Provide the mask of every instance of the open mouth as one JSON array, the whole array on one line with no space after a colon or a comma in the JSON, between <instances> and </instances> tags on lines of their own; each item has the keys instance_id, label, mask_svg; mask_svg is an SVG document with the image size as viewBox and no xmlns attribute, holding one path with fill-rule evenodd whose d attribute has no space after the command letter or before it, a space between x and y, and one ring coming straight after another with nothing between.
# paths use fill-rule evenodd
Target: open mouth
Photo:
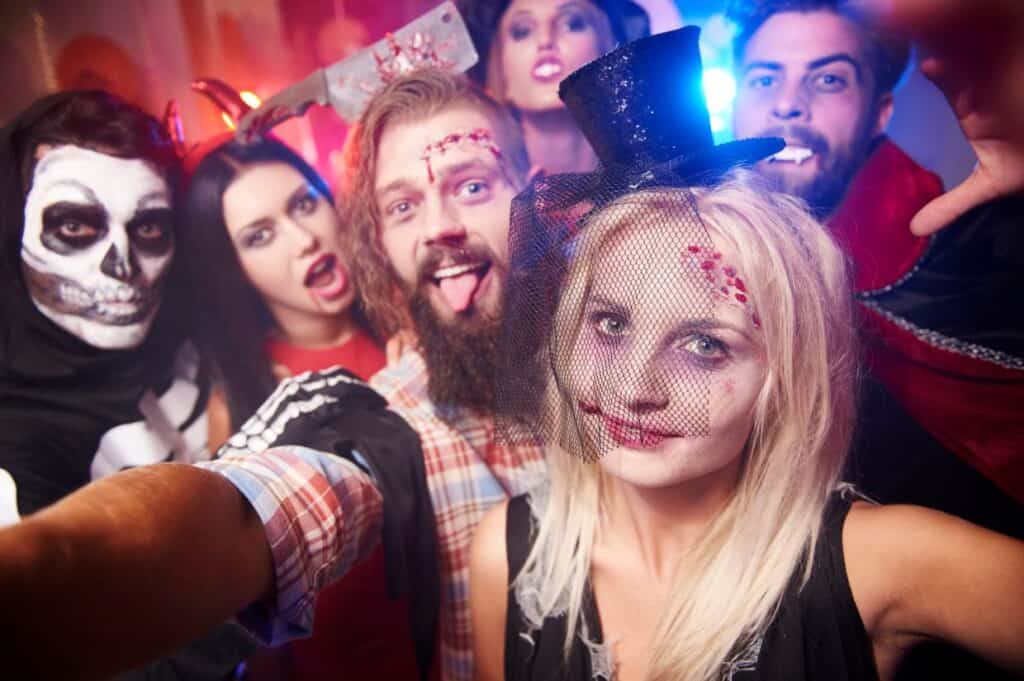
<instances>
[{"instance_id":1,"label":"open mouth","mask_svg":"<svg viewBox=\"0 0 1024 681\"><path fill-rule=\"evenodd\" d=\"M538 60L535 64L531 72L532 76L536 79L542 82L550 82L556 80L560 80L564 69L564 67L560 60L551 56L547 56Z\"/></svg>"},{"instance_id":2,"label":"open mouth","mask_svg":"<svg viewBox=\"0 0 1024 681\"><path fill-rule=\"evenodd\" d=\"M347 287L347 277L336 256L332 254L323 254L315 260L309 268L303 281L304 286L319 298L326 300L332 300L344 293Z\"/></svg>"},{"instance_id":3,"label":"open mouth","mask_svg":"<svg viewBox=\"0 0 1024 681\"><path fill-rule=\"evenodd\" d=\"M442 267L434 271L431 279L439 288L441 294L445 301L454 312L459 313L465 312L471 306L480 290L481 284L491 269L490 261L454 264Z\"/></svg>"},{"instance_id":4,"label":"open mouth","mask_svg":"<svg viewBox=\"0 0 1024 681\"><path fill-rule=\"evenodd\" d=\"M773 163L793 163L797 165L801 165L815 154L814 150L808 147L794 144L786 144L788 145L768 159Z\"/></svg>"}]
</instances>

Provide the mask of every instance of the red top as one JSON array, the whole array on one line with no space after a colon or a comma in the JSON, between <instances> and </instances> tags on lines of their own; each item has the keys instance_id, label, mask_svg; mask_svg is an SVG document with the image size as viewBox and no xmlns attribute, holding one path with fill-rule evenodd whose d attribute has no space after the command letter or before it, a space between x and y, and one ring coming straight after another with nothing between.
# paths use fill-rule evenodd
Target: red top
<instances>
[{"instance_id":1,"label":"red top","mask_svg":"<svg viewBox=\"0 0 1024 681\"><path fill-rule=\"evenodd\" d=\"M336 346L324 348L306 348L293 345L283 341L268 338L264 345L265 352L272 363L283 365L293 375L305 372L326 369L335 365L343 367L363 380L367 380L387 363L383 349L367 334L360 330L345 342Z\"/></svg>"},{"instance_id":2,"label":"red top","mask_svg":"<svg viewBox=\"0 0 1024 681\"><path fill-rule=\"evenodd\" d=\"M390 600L387 595L383 547L379 546L367 559L355 565L341 580L322 591L317 600L314 618L314 635L310 638L289 643L290 670L287 679L291 681L314 681L343 679L355 681L375 681L381 679L417 679L418 674L409 624L408 603L403 600ZM283 365L293 374L339 365L365 380L385 366L386 360L383 350L366 333L358 332L342 345L319 349L302 348L277 340L266 340L265 352L273 363Z\"/></svg>"}]
</instances>

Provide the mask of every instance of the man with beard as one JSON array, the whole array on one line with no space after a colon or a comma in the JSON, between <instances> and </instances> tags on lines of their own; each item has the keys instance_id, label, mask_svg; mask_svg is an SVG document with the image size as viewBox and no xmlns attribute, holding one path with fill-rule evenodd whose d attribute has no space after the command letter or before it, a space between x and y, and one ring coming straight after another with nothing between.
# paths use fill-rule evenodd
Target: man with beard
<instances>
[{"instance_id":1,"label":"man with beard","mask_svg":"<svg viewBox=\"0 0 1024 681\"><path fill-rule=\"evenodd\" d=\"M0 601L10 623L0 633L5 670L22 678L94 678L108 670L140 661L241 609L265 635L307 627L316 591L381 538L388 543L387 494L382 501L382 470L371 477L355 456L344 458L297 447L275 447L261 454L231 455L208 467L161 465L130 471L99 481L15 528L0 530ZM356 187L372 188L359 209L395 218L388 228L373 221L354 225L358 234L372 235L360 259L376 277L374 315L405 319L395 275L421 289L441 320L467 320L490 304L491 269L503 265L504 252L467 217L508 212L506 182L523 176L514 128L479 96L442 104L402 82L386 91L408 93L374 116L368 111L353 144L349 174ZM418 353L409 352L398 367L373 381L391 400L391 409L409 420L420 434L432 509L428 525L436 530L439 555L411 554L410 570L419 573L439 563L443 576L443 677L471 678L464 564L472 530L486 505L524 488L528 478L542 467L536 453L498 446L481 409L459 409L456 421L441 421L427 395L427 369ZM314 407L294 400L309 390L327 406L314 410L338 417L334 395L322 396L315 376L288 382L259 420L238 437L238 449L290 441L288 406ZM489 124L481 135L471 117L458 122L440 138L417 138L400 172L378 185L386 165L380 151L386 135L425 124L437 114L483 111ZM1009 125L1011 139L990 161L1024 159L1024 146L1013 116L998 108L984 111ZM432 265L427 252L441 242L474 246L464 259L453 251ZM77 632L73 638L54 630L49 612L60 612L61 623ZM460 229L427 217L463 216ZM356 418L374 420L392 412L361 411ZM960 0L960 15L972 13L976 3ZM1005 77L1011 84L1024 73L1023 63ZM1005 43L1024 58L1024 40ZM997 72L971 69L986 82ZM120 639L127 643L114 649L99 644ZM1020 192L1019 185L1004 185L999 193ZM372 267L371 257L394 265ZM384 423L399 436L396 422Z\"/></svg>"},{"instance_id":2,"label":"man with beard","mask_svg":"<svg viewBox=\"0 0 1024 681\"><path fill-rule=\"evenodd\" d=\"M942 199L940 179L918 165L883 134L893 108L892 92L908 62L909 42L889 31L864 9L869 3L846 0L755 0L734 2L729 11L740 27L734 45L739 84L734 123L736 136L777 135L787 140L786 148L756 168L778 188L803 198L826 224L850 257L868 367L862 399L860 427L848 474L864 492L884 503L912 503L937 508L1018 538L1024 537L1024 439L1019 406L1024 396L1024 348L1021 344L1023 314L1016 301L1021 284L1020 199L1011 197L959 212L939 211L946 218L935 223L936 208L971 194L958 188ZM932 29L940 59L921 62L926 75L936 75L980 159L987 150L1014 148L971 133L998 120L974 113L976 105L1003 101L1016 83L993 76L1012 64L995 38L1002 25L1020 25L1020 9L996 1L977 17L963 10L958 19L962 34ZM933 670L915 668L923 658L921 649L912 655L909 676L935 676L955 667L950 659L933 664ZM941 233L927 238L911 232L911 222L919 212L935 229L948 223ZM1002 185L1016 173L1005 160L1016 158L1008 152L1002 160ZM995 670L961 672L964 678L996 675ZM930 13L904 1L900 12ZM988 90L966 91L972 81L983 83ZM973 204L995 197L993 191Z\"/></svg>"},{"instance_id":3,"label":"man with beard","mask_svg":"<svg viewBox=\"0 0 1024 681\"><path fill-rule=\"evenodd\" d=\"M851 209L843 202L857 174L867 174L874 190L880 189L874 174L885 173L899 184L890 188L891 195L874 196L873 201L885 203L900 199L902 212L886 220L886 227L894 227L894 219L904 218L901 229L924 203L942 193L941 181L917 165L883 134L893 111L893 92L909 62L910 42L874 27L850 0L740 0L730 5L730 16L740 27L733 46L739 81L733 127L738 138L755 134L779 136L787 141L786 149L758 164L758 168L780 190L803 198L820 219L837 218L836 212Z\"/></svg>"},{"instance_id":4,"label":"man with beard","mask_svg":"<svg viewBox=\"0 0 1024 681\"><path fill-rule=\"evenodd\" d=\"M47 626L42 612L51 599L69 617L81 616L89 605L53 591L28 597L30 590L5 591L3 596L32 598L31 614L0 634L5 649L18 649L27 673L56 679L73 669L76 677L89 678L143 661L187 632L251 604L242 619L271 642L310 631L316 592L384 540L390 584L411 583L415 596L440 588L431 613L429 597L413 604L413 626L422 673L430 674L430 654L439 649L441 679L473 678L468 606L468 551L473 529L488 507L522 491L544 474L539 449L500 442L490 412L495 341L505 277L510 204L525 182L528 163L522 139L511 114L460 76L430 70L396 80L375 96L348 140L349 188L343 203L352 207L359 280L373 318L389 331L413 320L422 350L410 349L369 383L388 403L339 370L288 379L214 461L197 467L161 466L127 472L98 483L51 515L26 526L7 565L17 564L48 543L59 520L103 511L86 522L91 540L78 558L63 561L43 582L61 573L90 577L90 593L102 594L103 609L119 614L75 641L63 641L68 657L38 648ZM150 567L145 583L166 585L151 593L120 559L101 567L102 555L140 558ZM136 539L159 537L161 561L144 559ZM410 461L404 419L418 437L419 475ZM97 654L94 640L128 638L132 644ZM129 594L149 592L146 608L133 607ZM440 618L440 645L431 637L430 618ZM187 574L186 595L172 586ZM151 498L161 502L147 514Z\"/></svg>"},{"instance_id":5,"label":"man with beard","mask_svg":"<svg viewBox=\"0 0 1024 681\"><path fill-rule=\"evenodd\" d=\"M788 141L785 149L756 167L780 189L803 198L822 219L850 257L858 306L864 322L869 375L854 477L882 502L907 502L939 508L1005 533L1024 537L1024 521L1018 502L1024 501L1024 461L1014 453L1023 441L1013 409L1024 363L1016 331L1003 304L1015 287L1013 249L999 232L1007 230L1013 214L994 220L968 212L935 237L916 236L909 228L914 215L943 201L939 178L921 168L883 134L893 108L892 92L908 62L909 42L875 20L862 3L845 0L739 0L729 8L740 28L734 46L740 81L734 125L737 136L776 135ZM967 45L958 59L946 59L941 88L962 87L963 54L991 55L986 46ZM961 96L958 117L971 124ZM986 146L974 144L980 155Z\"/></svg>"}]
</instances>

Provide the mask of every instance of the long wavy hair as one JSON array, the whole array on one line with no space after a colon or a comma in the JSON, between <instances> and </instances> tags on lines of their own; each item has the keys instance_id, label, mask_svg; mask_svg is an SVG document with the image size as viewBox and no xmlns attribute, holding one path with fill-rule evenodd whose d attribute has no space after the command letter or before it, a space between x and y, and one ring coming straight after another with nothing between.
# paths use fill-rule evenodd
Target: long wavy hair
<instances>
[{"instance_id":1,"label":"long wavy hair","mask_svg":"<svg viewBox=\"0 0 1024 681\"><path fill-rule=\"evenodd\" d=\"M263 345L268 333L276 327L276 322L262 296L247 278L228 232L223 213L223 195L241 172L253 164L284 162L294 168L333 206L332 195L322 177L293 150L272 138L251 144L241 144L231 140L207 153L189 177L179 223L179 256L186 270L191 293L196 340L203 356L211 365L225 392L233 429L237 429L268 397L276 384ZM370 330L356 303L352 316L366 331Z\"/></svg>"},{"instance_id":2,"label":"long wavy hair","mask_svg":"<svg viewBox=\"0 0 1024 681\"><path fill-rule=\"evenodd\" d=\"M507 109L491 98L464 76L434 69L424 69L394 81L373 97L359 121L348 134L343 152L345 168L342 195L351 229L353 268L361 285L359 291L368 317L381 334L388 335L412 325L396 284L398 278L381 244L378 226L381 221L374 188L381 136L389 125L423 120L452 109L465 108L483 112L492 122L496 139L501 150L504 169L519 190L525 182L529 164L520 128Z\"/></svg>"},{"instance_id":3,"label":"long wavy hair","mask_svg":"<svg viewBox=\"0 0 1024 681\"><path fill-rule=\"evenodd\" d=\"M755 401L754 424L743 455L741 476L734 494L686 555L688 569L676 579L653 639L647 679L661 681L712 681L767 627L790 580L807 579L826 501L838 484L852 434L855 412L856 353L846 263L837 246L798 200L766 191L749 172L736 172L713 188L691 188L707 231L729 244L759 313L766 366L765 381ZM569 624L565 655L582 628L581 611L593 547L607 515L606 475L601 468L561 452L549 453L550 486L546 501L533 504L539 519L538 537L514 585L517 595L529 592L533 607L523 608L529 625L538 628L544 618L565 613ZM601 234L585 234L570 277L589 276L589 263L614 233L627 226L620 220L595 220ZM665 202L679 200L679 190L646 190L619 199L647 206L651 216L679 214ZM581 300L561 298L552 328L572 330ZM548 408L569 410L563 399L552 397Z\"/></svg>"}]
</instances>

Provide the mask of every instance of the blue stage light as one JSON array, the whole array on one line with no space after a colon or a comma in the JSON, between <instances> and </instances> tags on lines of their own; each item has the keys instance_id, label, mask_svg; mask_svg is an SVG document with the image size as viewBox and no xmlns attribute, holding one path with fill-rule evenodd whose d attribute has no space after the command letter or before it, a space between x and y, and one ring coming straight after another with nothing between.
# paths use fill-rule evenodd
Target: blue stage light
<instances>
[{"instance_id":1,"label":"blue stage light","mask_svg":"<svg viewBox=\"0 0 1024 681\"><path fill-rule=\"evenodd\" d=\"M703 84L707 106L710 114L726 114L731 110L733 101L736 95L736 83L731 73L723 68L713 67L705 70L703 78Z\"/></svg>"},{"instance_id":2,"label":"blue stage light","mask_svg":"<svg viewBox=\"0 0 1024 681\"><path fill-rule=\"evenodd\" d=\"M728 120L723 114L713 114L710 116L711 130L716 136L728 132Z\"/></svg>"}]
</instances>

